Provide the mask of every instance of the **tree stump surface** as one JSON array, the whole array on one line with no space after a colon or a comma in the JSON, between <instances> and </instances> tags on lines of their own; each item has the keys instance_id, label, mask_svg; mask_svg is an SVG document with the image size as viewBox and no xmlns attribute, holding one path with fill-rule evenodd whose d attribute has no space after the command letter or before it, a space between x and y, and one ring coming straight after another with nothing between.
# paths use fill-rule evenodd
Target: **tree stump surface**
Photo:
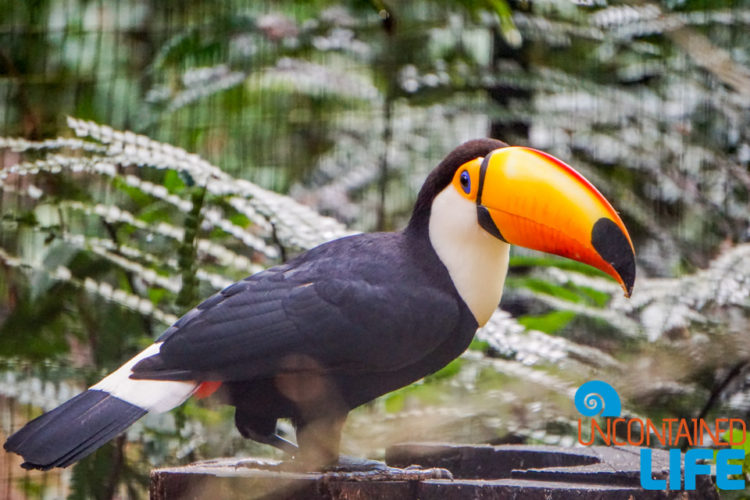
<instances>
[{"instance_id":1,"label":"tree stump surface","mask_svg":"<svg viewBox=\"0 0 750 500\"><path fill-rule=\"evenodd\" d=\"M404 479L400 477L375 479L354 475L343 479L335 474L290 472L279 470L280 462L271 460L227 458L200 462L181 467L157 469L151 472L150 496L152 500L230 499L297 500L333 499L338 500L389 499L452 500L475 499L585 500L600 499L644 500L659 499L719 499L711 478L698 476L696 489L691 491L648 491L640 487L640 448L595 446L584 448L562 448L550 446L510 445L462 445L439 443L406 443L391 447L386 452L386 464L401 468L416 465L426 468L438 467L450 470L454 479ZM668 479L668 453L663 450L652 450L652 474L655 479Z\"/></svg>"}]
</instances>

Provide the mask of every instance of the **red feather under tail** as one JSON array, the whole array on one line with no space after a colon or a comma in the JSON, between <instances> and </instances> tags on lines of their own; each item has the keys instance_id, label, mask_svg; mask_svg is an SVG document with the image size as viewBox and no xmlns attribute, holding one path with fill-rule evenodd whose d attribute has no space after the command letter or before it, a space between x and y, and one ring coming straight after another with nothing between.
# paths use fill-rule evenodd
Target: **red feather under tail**
<instances>
[{"instance_id":1,"label":"red feather under tail","mask_svg":"<svg viewBox=\"0 0 750 500\"><path fill-rule=\"evenodd\" d=\"M201 383L195 391L193 395L198 399L202 399L208 397L214 393L219 389L222 384L222 381L207 381Z\"/></svg>"}]
</instances>

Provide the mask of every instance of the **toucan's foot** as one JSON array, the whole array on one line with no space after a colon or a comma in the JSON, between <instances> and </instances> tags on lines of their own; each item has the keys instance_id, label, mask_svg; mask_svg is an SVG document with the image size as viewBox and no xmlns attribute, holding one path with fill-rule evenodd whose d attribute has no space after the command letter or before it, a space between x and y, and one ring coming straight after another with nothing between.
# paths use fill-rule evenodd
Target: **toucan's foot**
<instances>
[{"instance_id":1,"label":"toucan's foot","mask_svg":"<svg viewBox=\"0 0 750 500\"><path fill-rule=\"evenodd\" d=\"M441 468L425 468L415 465L404 468L391 467L380 461L347 456L341 456L336 464L320 467L298 460L281 461L270 459L250 458L241 460L235 463L235 467L242 467L256 469L298 473L322 473L321 479L325 481L419 481L435 479L453 480L453 476L449 470Z\"/></svg>"},{"instance_id":2,"label":"toucan's foot","mask_svg":"<svg viewBox=\"0 0 750 500\"><path fill-rule=\"evenodd\" d=\"M424 469L415 465L403 469L388 466L384 462L347 456L341 456L337 464L325 467L322 471L324 480L341 481L419 481L433 479L453 479L452 474L447 469L437 468Z\"/></svg>"},{"instance_id":3,"label":"toucan's foot","mask_svg":"<svg viewBox=\"0 0 750 500\"><path fill-rule=\"evenodd\" d=\"M386 471L391 468L383 462L364 458L342 455L338 457L338 462L332 465L325 466L322 470L324 472L361 472Z\"/></svg>"},{"instance_id":4,"label":"toucan's foot","mask_svg":"<svg viewBox=\"0 0 750 500\"><path fill-rule=\"evenodd\" d=\"M290 460L283 461L282 468L290 472L325 473L323 474L332 473L330 474L357 472L357 473L377 471L387 471L389 468L384 462L348 456L340 456L334 463L326 465L326 461L319 457L310 458L298 455L294 455Z\"/></svg>"},{"instance_id":5,"label":"toucan's foot","mask_svg":"<svg viewBox=\"0 0 750 500\"><path fill-rule=\"evenodd\" d=\"M284 462L278 460L266 458L259 458L252 457L238 460L234 463L234 467L239 468L239 467L252 469L269 470L278 470L283 468Z\"/></svg>"}]
</instances>

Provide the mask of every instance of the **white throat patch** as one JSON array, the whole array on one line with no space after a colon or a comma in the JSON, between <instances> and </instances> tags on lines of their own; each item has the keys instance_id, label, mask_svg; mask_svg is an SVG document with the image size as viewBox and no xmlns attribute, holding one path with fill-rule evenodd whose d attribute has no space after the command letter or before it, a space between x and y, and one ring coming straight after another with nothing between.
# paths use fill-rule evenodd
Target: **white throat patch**
<instances>
[{"instance_id":1,"label":"white throat patch","mask_svg":"<svg viewBox=\"0 0 750 500\"><path fill-rule=\"evenodd\" d=\"M485 324L499 305L508 268L510 245L491 235L478 224L476 204L460 195L452 185L448 186L433 199L429 223L429 235L430 241L439 258L446 267L457 291L471 311L480 326Z\"/></svg>"}]
</instances>

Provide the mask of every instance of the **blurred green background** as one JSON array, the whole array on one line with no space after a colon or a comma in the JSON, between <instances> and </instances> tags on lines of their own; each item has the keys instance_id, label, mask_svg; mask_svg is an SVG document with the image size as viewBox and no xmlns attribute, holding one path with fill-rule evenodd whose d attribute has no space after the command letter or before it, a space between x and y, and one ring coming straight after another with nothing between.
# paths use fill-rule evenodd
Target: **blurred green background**
<instances>
[{"instance_id":1,"label":"blurred green background","mask_svg":"<svg viewBox=\"0 0 750 500\"><path fill-rule=\"evenodd\" d=\"M639 273L632 299L626 300L615 283L583 265L515 249L501 308L463 357L429 378L352 412L344 436L344 452L379 457L388 444L406 440L575 444L577 414L571 396L582 382L596 377L610 382L621 394L626 414L653 418L744 418L750 415L750 38L750 1L487 0L439 1L189 1L0 0L0 439L92 383L150 343L168 323L221 286L348 231L396 230L404 225L424 176L461 141L486 135L542 149L575 166L615 204L634 238ZM0 495L4 498L145 498L150 468L219 456L273 455L273 450L243 440L233 427L232 410L209 400L189 403L168 415L147 417L127 434L69 470L44 474L22 471L18 457L0 454Z\"/></svg>"}]
</instances>

